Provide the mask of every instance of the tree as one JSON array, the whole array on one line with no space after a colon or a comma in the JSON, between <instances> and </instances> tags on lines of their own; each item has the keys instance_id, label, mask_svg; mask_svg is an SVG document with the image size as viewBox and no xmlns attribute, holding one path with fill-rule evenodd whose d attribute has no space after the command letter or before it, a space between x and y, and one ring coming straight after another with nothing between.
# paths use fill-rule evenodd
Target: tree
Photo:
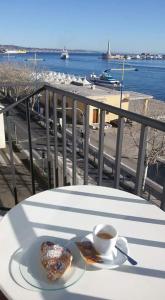
<instances>
[{"instance_id":1,"label":"tree","mask_svg":"<svg viewBox=\"0 0 165 300\"><path fill-rule=\"evenodd\" d=\"M35 84L34 75L33 69L30 68L25 65L17 63L4 62L6 63L0 63L0 78L1 86L6 86L6 93L12 97L17 100L17 99L27 95L32 92L35 88Z\"/></svg>"},{"instance_id":2,"label":"tree","mask_svg":"<svg viewBox=\"0 0 165 300\"><path fill-rule=\"evenodd\" d=\"M142 189L144 192L146 180L148 172L148 168L153 165L157 163L159 158L164 155L165 155L165 136L164 132L162 132L150 127L148 127L146 146L145 152L144 171ZM160 101L156 100L146 100L144 101L139 101L136 105L136 111L134 111L140 114L142 114L154 119L161 120L165 119L165 104ZM132 126L127 127L129 128L128 132L127 132L130 137L130 141L132 141L132 145L136 148L135 152L139 148L140 126L140 125L134 122L133 121Z\"/></svg>"}]
</instances>

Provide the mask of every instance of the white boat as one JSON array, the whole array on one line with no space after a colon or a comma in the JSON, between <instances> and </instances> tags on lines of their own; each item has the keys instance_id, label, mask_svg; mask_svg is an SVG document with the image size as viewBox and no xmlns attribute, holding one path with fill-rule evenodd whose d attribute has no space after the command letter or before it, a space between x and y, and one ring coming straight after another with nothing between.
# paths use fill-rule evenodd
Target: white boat
<instances>
[{"instance_id":1,"label":"white boat","mask_svg":"<svg viewBox=\"0 0 165 300\"><path fill-rule=\"evenodd\" d=\"M60 58L63 59L68 59L69 58L69 54L66 48L64 46L64 48L61 54Z\"/></svg>"},{"instance_id":2,"label":"white boat","mask_svg":"<svg viewBox=\"0 0 165 300\"><path fill-rule=\"evenodd\" d=\"M24 50L18 49L20 50L7 50L3 53L6 54L26 54L27 52L28 51Z\"/></svg>"},{"instance_id":3,"label":"white boat","mask_svg":"<svg viewBox=\"0 0 165 300\"><path fill-rule=\"evenodd\" d=\"M120 87L121 84L120 81L113 78L109 70L105 70L100 76L96 76L95 74L91 74L89 80L91 82L97 85L108 87L116 87L114 88Z\"/></svg>"}]
</instances>

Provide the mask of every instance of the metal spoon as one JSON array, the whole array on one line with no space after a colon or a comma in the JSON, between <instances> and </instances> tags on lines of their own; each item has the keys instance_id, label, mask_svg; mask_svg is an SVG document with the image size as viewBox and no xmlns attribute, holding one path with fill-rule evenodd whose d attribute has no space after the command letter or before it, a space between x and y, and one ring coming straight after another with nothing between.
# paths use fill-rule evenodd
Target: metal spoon
<instances>
[{"instance_id":1,"label":"metal spoon","mask_svg":"<svg viewBox=\"0 0 165 300\"><path fill-rule=\"evenodd\" d=\"M115 244L115 248L119 251L124 255L125 255L130 263L130 264L135 265L139 264L136 262L138 261L136 261L122 250L117 246Z\"/></svg>"}]
</instances>

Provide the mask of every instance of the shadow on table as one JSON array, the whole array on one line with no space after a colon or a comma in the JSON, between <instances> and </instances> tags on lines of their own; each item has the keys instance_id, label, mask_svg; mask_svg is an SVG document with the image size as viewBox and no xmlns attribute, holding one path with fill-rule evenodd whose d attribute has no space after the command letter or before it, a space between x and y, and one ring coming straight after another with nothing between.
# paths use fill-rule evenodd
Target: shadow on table
<instances>
[{"instance_id":1,"label":"shadow on table","mask_svg":"<svg viewBox=\"0 0 165 300\"><path fill-rule=\"evenodd\" d=\"M143 267L122 265L123 266L119 266L121 267L114 270L116 271L125 272L127 273L139 275L150 277L160 278L165 279L165 271L155 269L145 268Z\"/></svg>"},{"instance_id":2,"label":"shadow on table","mask_svg":"<svg viewBox=\"0 0 165 300\"><path fill-rule=\"evenodd\" d=\"M56 225L45 224L37 223L31 222L33 223L31 223L34 228L47 229L53 231L62 232L72 234L82 238L91 233L90 231L82 230L74 228L68 227L63 227ZM124 237L127 239L128 243L143 245L148 246L161 248L165 248L165 242L158 241L152 240L141 239L141 238L128 237L125 235Z\"/></svg>"},{"instance_id":3,"label":"shadow on table","mask_svg":"<svg viewBox=\"0 0 165 300\"><path fill-rule=\"evenodd\" d=\"M96 193L96 194L92 192L92 193L87 192L75 191L68 190L63 188L58 188L60 189L54 189L50 190L53 192L60 193L72 194L80 196L96 198L100 198L110 200L120 201L124 202L128 202L148 205L152 205L144 199L141 199L136 196L133 198L128 198L124 196L123 197L113 196L105 195ZM133 194L132 196L134 196Z\"/></svg>"},{"instance_id":4,"label":"shadow on table","mask_svg":"<svg viewBox=\"0 0 165 300\"><path fill-rule=\"evenodd\" d=\"M75 293L77 294L69 293L68 291L67 298L69 300L107 300L107 297L106 299L104 298L88 296L80 294ZM46 300L47 298L48 300L48 292L43 291L42 294L42 298ZM1 291L0 292L0 300L8 300ZM56 298L54 298L52 297L52 300ZM108 300L111 300L109 297ZM53 293L54 295L54 292Z\"/></svg>"},{"instance_id":5,"label":"shadow on table","mask_svg":"<svg viewBox=\"0 0 165 300\"><path fill-rule=\"evenodd\" d=\"M1 291L0 292L0 300L8 300Z\"/></svg>"},{"instance_id":6,"label":"shadow on table","mask_svg":"<svg viewBox=\"0 0 165 300\"><path fill-rule=\"evenodd\" d=\"M106 217L111 218L126 220L138 222L149 223L154 224L165 225L165 221L163 220L155 219L151 218L139 217L128 215L113 213L99 211L86 209L78 208L75 207L61 206L53 204L46 204L38 202L28 201L29 202L25 202L24 205L35 206L43 207L51 209L51 208L54 209L58 210L63 211L78 213L89 215L93 215Z\"/></svg>"},{"instance_id":7,"label":"shadow on table","mask_svg":"<svg viewBox=\"0 0 165 300\"><path fill-rule=\"evenodd\" d=\"M107 297L109 298L106 298L93 296L78 294L80 293L72 293L68 291L66 291L66 300L112 300L112 298ZM48 294L44 292L43 294L42 292L42 295L43 299L47 300L48 299L47 295L48 297ZM58 296L58 300L60 300L60 296L58 293L59 298ZM55 300L55 296L53 299L53 297L50 299ZM62 299L64 299L63 296Z\"/></svg>"}]
</instances>

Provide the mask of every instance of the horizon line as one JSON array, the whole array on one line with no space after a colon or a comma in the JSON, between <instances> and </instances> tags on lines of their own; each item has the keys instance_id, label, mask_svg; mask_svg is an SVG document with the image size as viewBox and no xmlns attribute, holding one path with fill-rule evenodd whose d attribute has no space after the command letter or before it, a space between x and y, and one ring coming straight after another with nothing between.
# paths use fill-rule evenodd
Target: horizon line
<instances>
[{"instance_id":1,"label":"horizon line","mask_svg":"<svg viewBox=\"0 0 165 300\"><path fill-rule=\"evenodd\" d=\"M0 44L0 48L7 47L5 46L12 47L14 48L12 49L15 50L14 47L28 49L48 50L59 51L63 50L63 48L59 48L45 47L40 47L24 46L20 46L12 44ZM165 51L155 51L149 50L151 51L145 50L137 50L139 51L132 50L134 51L126 50L112 50L112 53L118 53L135 54L148 53L153 54L158 53L162 54L165 53ZM105 49L103 50L99 50L83 49L68 49L68 51L76 51L97 52L106 53Z\"/></svg>"}]
</instances>

